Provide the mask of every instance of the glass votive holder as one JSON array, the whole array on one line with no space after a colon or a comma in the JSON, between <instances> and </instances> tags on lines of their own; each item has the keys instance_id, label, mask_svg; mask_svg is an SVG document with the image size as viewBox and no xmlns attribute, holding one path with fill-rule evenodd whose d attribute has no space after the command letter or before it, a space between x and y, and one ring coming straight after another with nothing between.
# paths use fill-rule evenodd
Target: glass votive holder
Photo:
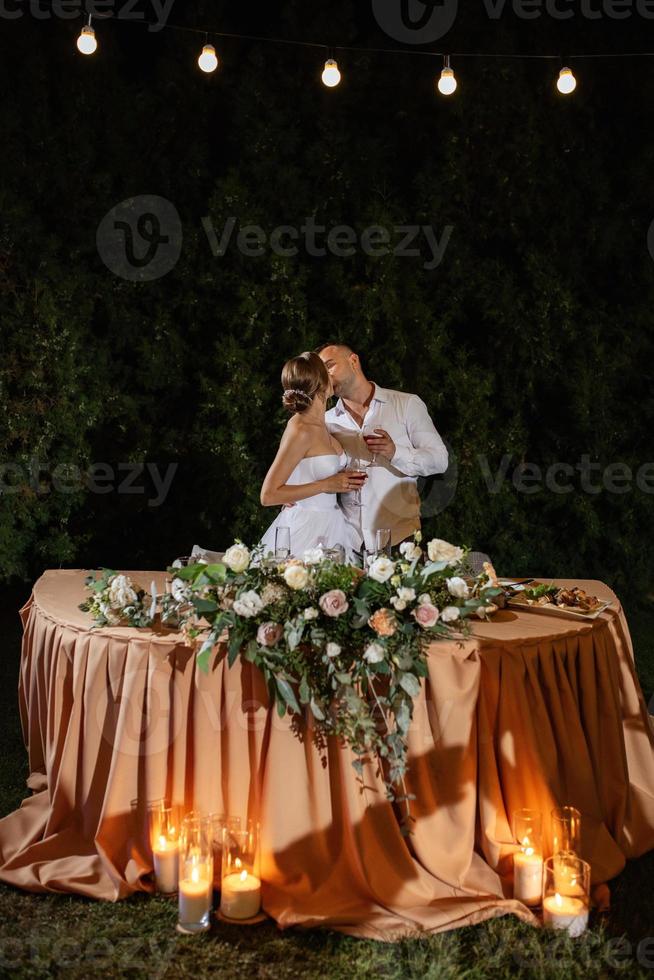
<instances>
[{"instance_id":1,"label":"glass votive holder","mask_svg":"<svg viewBox=\"0 0 654 980\"><path fill-rule=\"evenodd\" d=\"M177 891L178 885L178 866L180 822L181 814L179 806L168 806L164 800L159 800L148 804L148 818L150 843L152 851L155 885L158 891L164 894L171 894Z\"/></svg>"},{"instance_id":2,"label":"glass votive holder","mask_svg":"<svg viewBox=\"0 0 654 980\"><path fill-rule=\"evenodd\" d=\"M561 852L545 860L543 882L543 924L551 928L566 930L571 938L575 938L583 934L588 926L590 902L590 884L591 872L590 865L571 852Z\"/></svg>"},{"instance_id":3,"label":"glass votive holder","mask_svg":"<svg viewBox=\"0 0 654 980\"><path fill-rule=\"evenodd\" d=\"M579 810L572 806L561 806L553 809L551 813L553 853L573 851L576 855L580 853L581 823L581 815Z\"/></svg>"},{"instance_id":4,"label":"glass votive holder","mask_svg":"<svg viewBox=\"0 0 654 980\"><path fill-rule=\"evenodd\" d=\"M261 901L261 883L259 865L258 824L248 822L247 828L235 830L227 828L223 828L220 912L224 918L244 921L256 917L260 911Z\"/></svg>"},{"instance_id":5,"label":"glass votive holder","mask_svg":"<svg viewBox=\"0 0 654 980\"><path fill-rule=\"evenodd\" d=\"M211 824L208 816L193 812L184 817L181 830L179 860L179 908L177 930L183 933L195 933L205 931L210 927L210 916L213 888L213 854L211 834Z\"/></svg>"},{"instance_id":6,"label":"glass votive holder","mask_svg":"<svg viewBox=\"0 0 654 980\"><path fill-rule=\"evenodd\" d=\"M237 831L241 829L241 824L240 817L229 816L224 814L212 813L209 816L211 825L211 829L214 869L214 889L219 890L221 886L222 864L223 834L223 829L230 831Z\"/></svg>"},{"instance_id":7,"label":"glass votive holder","mask_svg":"<svg viewBox=\"0 0 654 980\"><path fill-rule=\"evenodd\" d=\"M515 899L530 907L537 906L541 903L543 882L542 815L540 811L528 809L515 810L513 817L513 831L520 848L514 854L513 860L514 870L514 886L513 893Z\"/></svg>"}]
</instances>

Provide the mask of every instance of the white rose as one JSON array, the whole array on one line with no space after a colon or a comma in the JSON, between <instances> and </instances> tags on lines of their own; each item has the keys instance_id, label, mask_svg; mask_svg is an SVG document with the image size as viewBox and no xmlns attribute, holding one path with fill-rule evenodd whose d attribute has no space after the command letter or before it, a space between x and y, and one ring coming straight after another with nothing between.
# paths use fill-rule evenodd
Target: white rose
<instances>
[{"instance_id":1,"label":"white rose","mask_svg":"<svg viewBox=\"0 0 654 980\"><path fill-rule=\"evenodd\" d=\"M405 587L401 587L397 589L397 594L400 599L406 601L404 602L409 602L414 600L416 596L414 588Z\"/></svg>"},{"instance_id":2,"label":"white rose","mask_svg":"<svg viewBox=\"0 0 654 980\"><path fill-rule=\"evenodd\" d=\"M190 596L190 590L186 584L182 579L176 577L172 580L171 591L174 599L179 602L183 602L188 600Z\"/></svg>"},{"instance_id":3,"label":"white rose","mask_svg":"<svg viewBox=\"0 0 654 980\"><path fill-rule=\"evenodd\" d=\"M390 600L391 605L393 606L396 611L401 611L405 610L407 606L407 602L397 596L393 596Z\"/></svg>"},{"instance_id":4,"label":"white rose","mask_svg":"<svg viewBox=\"0 0 654 980\"><path fill-rule=\"evenodd\" d=\"M304 562L308 565L312 565L320 563L325 558L324 550L320 547L305 550L303 557Z\"/></svg>"},{"instance_id":5,"label":"white rose","mask_svg":"<svg viewBox=\"0 0 654 980\"><path fill-rule=\"evenodd\" d=\"M328 657L333 658L337 656L341 653L341 646L334 642L328 642L326 646L326 653Z\"/></svg>"},{"instance_id":6,"label":"white rose","mask_svg":"<svg viewBox=\"0 0 654 980\"><path fill-rule=\"evenodd\" d=\"M383 646L376 642L372 642L367 647L363 656L366 661L371 664L378 663L384 660L385 656L385 651Z\"/></svg>"},{"instance_id":7,"label":"white rose","mask_svg":"<svg viewBox=\"0 0 654 980\"><path fill-rule=\"evenodd\" d=\"M110 605L114 608L119 609L136 602L138 598L136 593L132 586L131 580L126 575L117 575L112 577L109 588L109 599Z\"/></svg>"},{"instance_id":8,"label":"white rose","mask_svg":"<svg viewBox=\"0 0 654 980\"><path fill-rule=\"evenodd\" d=\"M447 586L450 594L458 598L463 599L467 598L469 594L469 590L468 586L463 578L456 576L451 578L446 579Z\"/></svg>"},{"instance_id":9,"label":"white rose","mask_svg":"<svg viewBox=\"0 0 654 980\"><path fill-rule=\"evenodd\" d=\"M264 604L257 592L253 590L249 590L239 596L234 602L232 608L237 615L247 618L255 616L264 609Z\"/></svg>"},{"instance_id":10,"label":"white rose","mask_svg":"<svg viewBox=\"0 0 654 980\"><path fill-rule=\"evenodd\" d=\"M319 615L319 611L314 607L307 607L303 612L303 618L308 621L316 619Z\"/></svg>"},{"instance_id":11,"label":"white rose","mask_svg":"<svg viewBox=\"0 0 654 980\"><path fill-rule=\"evenodd\" d=\"M229 548L224 554L223 561L232 571L238 574L248 568L250 560L250 552L244 544L236 543Z\"/></svg>"},{"instance_id":12,"label":"white rose","mask_svg":"<svg viewBox=\"0 0 654 980\"><path fill-rule=\"evenodd\" d=\"M457 620L461 614L457 606L448 606L443 609L441 616L441 620L444 622L449 622Z\"/></svg>"},{"instance_id":13,"label":"white rose","mask_svg":"<svg viewBox=\"0 0 654 980\"><path fill-rule=\"evenodd\" d=\"M381 583L386 582L393 574L395 567L395 563L385 556L381 556L373 561L368 570L368 575L373 579Z\"/></svg>"},{"instance_id":14,"label":"white rose","mask_svg":"<svg viewBox=\"0 0 654 980\"><path fill-rule=\"evenodd\" d=\"M286 567L283 574L284 580L289 587L295 590L301 590L307 585L309 578L309 574L307 570L303 565L291 564Z\"/></svg>"},{"instance_id":15,"label":"white rose","mask_svg":"<svg viewBox=\"0 0 654 980\"><path fill-rule=\"evenodd\" d=\"M453 545L441 539L433 539L428 543L427 548L429 559L435 562L445 562L450 565L455 565L461 561L464 553L462 548Z\"/></svg>"},{"instance_id":16,"label":"white rose","mask_svg":"<svg viewBox=\"0 0 654 980\"><path fill-rule=\"evenodd\" d=\"M422 554L422 550L416 543L409 541L405 541L400 544L400 553L408 560L412 562L420 558Z\"/></svg>"},{"instance_id":17,"label":"white rose","mask_svg":"<svg viewBox=\"0 0 654 980\"><path fill-rule=\"evenodd\" d=\"M429 593L424 593L419 595L418 600L418 604L423 605L421 604L431 603L431 597Z\"/></svg>"}]
</instances>

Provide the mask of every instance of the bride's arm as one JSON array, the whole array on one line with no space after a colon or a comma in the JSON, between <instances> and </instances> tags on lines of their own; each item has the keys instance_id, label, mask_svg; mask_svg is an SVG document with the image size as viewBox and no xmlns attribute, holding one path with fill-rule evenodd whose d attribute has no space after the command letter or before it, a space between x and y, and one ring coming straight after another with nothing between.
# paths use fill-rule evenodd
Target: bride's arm
<instances>
[{"instance_id":1,"label":"bride's arm","mask_svg":"<svg viewBox=\"0 0 654 980\"><path fill-rule=\"evenodd\" d=\"M300 426L292 432L289 425L284 433L276 456L262 484L260 498L262 506L277 506L294 503L318 494L327 492L332 493L343 492L360 487L360 483L351 471L342 471L324 479L304 484L287 484L286 482L300 460L304 458L311 441L311 434Z\"/></svg>"}]
</instances>

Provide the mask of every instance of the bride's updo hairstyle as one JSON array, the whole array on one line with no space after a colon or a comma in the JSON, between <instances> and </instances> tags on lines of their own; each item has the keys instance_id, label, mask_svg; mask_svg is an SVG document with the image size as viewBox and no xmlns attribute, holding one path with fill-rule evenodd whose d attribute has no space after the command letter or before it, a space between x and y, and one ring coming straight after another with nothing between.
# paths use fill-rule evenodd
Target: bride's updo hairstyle
<instances>
[{"instance_id":1,"label":"bride's updo hairstyle","mask_svg":"<svg viewBox=\"0 0 654 980\"><path fill-rule=\"evenodd\" d=\"M320 357L314 352L307 351L287 361L283 368L281 377L282 385L284 390L282 398L284 408L292 414L301 413L310 407L316 395L327 391L329 384L329 376L326 368Z\"/></svg>"}]
</instances>

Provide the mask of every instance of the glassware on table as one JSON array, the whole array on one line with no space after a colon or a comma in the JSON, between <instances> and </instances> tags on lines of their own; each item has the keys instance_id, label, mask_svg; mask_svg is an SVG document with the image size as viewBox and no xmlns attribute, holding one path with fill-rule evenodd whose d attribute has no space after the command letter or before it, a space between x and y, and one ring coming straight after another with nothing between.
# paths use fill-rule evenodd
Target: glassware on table
<instances>
[{"instance_id":1,"label":"glassware on table","mask_svg":"<svg viewBox=\"0 0 654 980\"><path fill-rule=\"evenodd\" d=\"M193 812L183 818L179 857L179 909L177 931L184 933L195 933L208 930L210 925L210 917L213 889L213 847L210 816Z\"/></svg>"},{"instance_id":2,"label":"glassware on table","mask_svg":"<svg viewBox=\"0 0 654 980\"><path fill-rule=\"evenodd\" d=\"M571 938L576 938L586 930L589 918L591 869L589 864L571 852L560 852L545 860L543 880L543 924L547 927L566 930Z\"/></svg>"},{"instance_id":3,"label":"glassware on table","mask_svg":"<svg viewBox=\"0 0 654 980\"><path fill-rule=\"evenodd\" d=\"M284 559L289 557L291 553L290 527L286 526L278 526L275 531L275 557L279 559Z\"/></svg>"},{"instance_id":4,"label":"glassware on table","mask_svg":"<svg viewBox=\"0 0 654 980\"><path fill-rule=\"evenodd\" d=\"M261 883L259 865L258 825L252 821L248 821L247 827L239 830L231 830L224 828L223 835L220 913L222 917L237 920L251 920L259 914L261 902Z\"/></svg>"},{"instance_id":5,"label":"glassware on table","mask_svg":"<svg viewBox=\"0 0 654 980\"><path fill-rule=\"evenodd\" d=\"M580 811L574 807L568 805L555 808L551 811L553 854L560 852L572 852L576 854L580 854L581 818Z\"/></svg>"},{"instance_id":6,"label":"glassware on table","mask_svg":"<svg viewBox=\"0 0 654 980\"><path fill-rule=\"evenodd\" d=\"M387 528L380 528L375 531L375 546L377 555L383 554L390 557L391 549L391 529Z\"/></svg>"},{"instance_id":7,"label":"glassware on table","mask_svg":"<svg viewBox=\"0 0 654 980\"><path fill-rule=\"evenodd\" d=\"M364 460L360 457L355 455L348 456L347 464L347 468L352 471L367 478L366 467L371 462L368 460ZM351 491L353 504L358 507L362 507L361 492L361 488L354 491Z\"/></svg>"}]
</instances>

